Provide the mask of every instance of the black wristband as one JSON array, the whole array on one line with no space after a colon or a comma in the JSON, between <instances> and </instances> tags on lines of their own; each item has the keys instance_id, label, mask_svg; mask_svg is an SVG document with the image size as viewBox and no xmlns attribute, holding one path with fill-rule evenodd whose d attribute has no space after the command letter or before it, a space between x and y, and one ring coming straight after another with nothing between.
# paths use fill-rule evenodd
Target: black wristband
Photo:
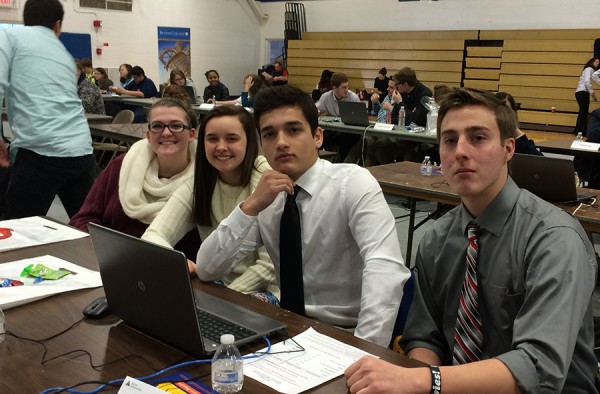
<instances>
[{"instance_id":1,"label":"black wristband","mask_svg":"<svg viewBox=\"0 0 600 394\"><path fill-rule=\"evenodd\" d=\"M430 394L441 394L441 388L442 384L441 379L441 374L439 368L436 366L429 366L430 371L431 375L432 383Z\"/></svg>"}]
</instances>

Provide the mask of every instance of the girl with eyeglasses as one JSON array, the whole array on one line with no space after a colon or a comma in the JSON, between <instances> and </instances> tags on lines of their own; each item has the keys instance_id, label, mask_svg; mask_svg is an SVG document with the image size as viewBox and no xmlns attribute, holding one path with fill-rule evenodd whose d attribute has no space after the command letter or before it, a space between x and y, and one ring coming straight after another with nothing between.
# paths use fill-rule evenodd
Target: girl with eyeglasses
<instances>
[{"instance_id":1,"label":"girl with eyeglasses","mask_svg":"<svg viewBox=\"0 0 600 394\"><path fill-rule=\"evenodd\" d=\"M189 199L193 189L196 150L197 144L196 137L197 118L189 104L175 98L165 98L155 102L148 115L149 122L146 138L133 144L128 152L112 160L98 177L79 212L70 221L71 225L86 232L89 221L135 236L140 237L162 210L179 201ZM183 233L174 247L187 255L188 259L194 261L199 247L199 234L195 229L187 234ZM195 267L190 264L191 273Z\"/></svg>"},{"instance_id":2,"label":"girl with eyeglasses","mask_svg":"<svg viewBox=\"0 0 600 394\"><path fill-rule=\"evenodd\" d=\"M178 200L164 209L150 225L142 238L164 246L171 246L190 230L197 226L201 239L208 237L227 216L244 200L253 192L264 171L269 168L266 159L259 154L259 141L252 117L243 107L225 105L214 108L207 114L199 130L196 157L196 170L193 195L187 200ZM257 251L251 253L226 276L221 279L224 285L234 290L249 294L267 302L278 304L279 290L276 281L273 264L266 250L262 247Z\"/></svg>"}]
</instances>

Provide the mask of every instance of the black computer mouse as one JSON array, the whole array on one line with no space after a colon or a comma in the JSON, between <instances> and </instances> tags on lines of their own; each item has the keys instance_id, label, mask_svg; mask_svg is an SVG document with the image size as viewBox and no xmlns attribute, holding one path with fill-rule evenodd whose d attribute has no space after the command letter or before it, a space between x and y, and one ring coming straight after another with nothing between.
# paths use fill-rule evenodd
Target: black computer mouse
<instances>
[{"instance_id":1,"label":"black computer mouse","mask_svg":"<svg viewBox=\"0 0 600 394\"><path fill-rule=\"evenodd\" d=\"M91 302L91 303L83 309L83 314L86 318L99 319L109 314L110 314L108 303L105 297L101 297Z\"/></svg>"}]
</instances>

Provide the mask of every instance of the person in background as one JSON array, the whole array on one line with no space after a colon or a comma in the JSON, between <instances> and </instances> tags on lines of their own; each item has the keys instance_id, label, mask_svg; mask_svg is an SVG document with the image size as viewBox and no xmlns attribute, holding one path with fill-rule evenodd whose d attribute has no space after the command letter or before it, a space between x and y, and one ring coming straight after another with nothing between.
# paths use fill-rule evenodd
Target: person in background
<instances>
[{"instance_id":1,"label":"person in background","mask_svg":"<svg viewBox=\"0 0 600 394\"><path fill-rule=\"evenodd\" d=\"M111 91L121 95L127 95L142 98L147 98L156 97L158 93L156 86L152 80L146 77L143 69L139 66L133 67L131 72L133 81L122 87L112 87Z\"/></svg>"},{"instance_id":2,"label":"person in background","mask_svg":"<svg viewBox=\"0 0 600 394\"><path fill-rule=\"evenodd\" d=\"M586 136L589 111L590 99L597 101L596 95L592 85L592 80L594 80L598 83L600 83L600 78L596 72L600 66L600 59L596 58L591 58L584 66L577 87L575 94L575 97L579 106L579 110L574 132L575 134L582 133L583 136Z\"/></svg>"},{"instance_id":3,"label":"person in background","mask_svg":"<svg viewBox=\"0 0 600 394\"><path fill-rule=\"evenodd\" d=\"M241 96L234 100L222 101L217 101L217 104L242 105L240 106L246 107L253 108L254 98L265 86L263 81L258 75L254 74L249 74L244 77L243 84L243 91L241 94Z\"/></svg>"},{"instance_id":4,"label":"person in background","mask_svg":"<svg viewBox=\"0 0 600 394\"><path fill-rule=\"evenodd\" d=\"M92 66L92 62L91 59L87 58L83 58L82 57L81 62L86 79L87 77L94 84L96 84L96 80L94 76L94 70Z\"/></svg>"},{"instance_id":5,"label":"person in background","mask_svg":"<svg viewBox=\"0 0 600 394\"><path fill-rule=\"evenodd\" d=\"M377 115L377 122L386 123L387 119L387 113L392 111L393 107L393 94L396 90L396 82L392 79L388 79L385 92L387 92L385 95L383 100L380 100L381 95L375 93L371 96L371 100L373 109Z\"/></svg>"},{"instance_id":6,"label":"person in background","mask_svg":"<svg viewBox=\"0 0 600 394\"><path fill-rule=\"evenodd\" d=\"M312 97L315 102L317 102L323 94L331 90L332 88L331 82L331 78L334 73L328 69L323 69L320 79L316 87L312 93Z\"/></svg>"},{"instance_id":7,"label":"person in background","mask_svg":"<svg viewBox=\"0 0 600 394\"><path fill-rule=\"evenodd\" d=\"M129 64L121 64L119 68L120 79L119 82L118 86L123 87L127 85L132 82L133 82L133 78L132 73L133 67Z\"/></svg>"},{"instance_id":8,"label":"person in background","mask_svg":"<svg viewBox=\"0 0 600 394\"><path fill-rule=\"evenodd\" d=\"M174 97L183 101L190 103L190 99L186 91L180 86L176 84L172 84L168 86L167 86L164 91L163 93L163 97Z\"/></svg>"},{"instance_id":9,"label":"person in background","mask_svg":"<svg viewBox=\"0 0 600 394\"><path fill-rule=\"evenodd\" d=\"M224 84L219 81L219 73L215 70L210 70L205 73L209 85L205 87L203 94L203 99L205 103L212 103L213 96L217 101L222 101L229 100L229 90Z\"/></svg>"},{"instance_id":10,"label":"person in background","mask_svg":"<svg viewBox=\"0 0 600 394\"><path fill-rule=\"evenodd\" d=\"M435 102L438 106L441 105L442 100L446 97L445 96L452 92L452 88L447 85L443 84L437 84L434 86L433 93L433 98Z\"/></svg>"},{"instance_id":11,"label":"person in background","mask_svg":"<svg viewBox=\"0 0 600 394\"><path fill-rule=\"evenodd\" d=\"M409 273L403 262L393 217L376 180L367 170L351 164L333 164L317 157L324 136L318 124L318 113L311 97L296 87L285 85L267 88L256 97L254 105L254 121L259 128L262 150L273 170L265 171L252 194L243 200L202 243L198 255L197 274L202 281L214 280L226 274L248 255L264 245L272 259L280 286L282 307L334 325L355 329L354 335L388 347L400 300L389 295L401 292ZM284 220L284 205L288 214L294 200L296 205L300 239L293 245L285 242L284 231L291 229ZM290 256L290 249L301 248Z\"/></svg>"},{"instance_id":12,"label":"person in background","mask_svg":"<svg viewBox=\"0 0 600 394\"><path fill-rule=\"evenodd\" d=\"M186 79L185 75L182 70L177 69L175 69L170 72L169 83L169 85L177 85L182 87L186 85Z\"/></svg>"},{"instance_id":13,"label":"person in background","mask_svg":"<svg viewBox=\"0 0 600 394\"><path fill-rule=\"evenodd\" d=\"M388 83L390 79L387 75L387 69L384 67L379 70L378 75L374 81L374 88L378 90L379 91L381 95L385 95L385 91L386 92L388 87Z\"/></svg>"},{"instance_id":14,"label":"person in background","mask_svg":"<svg viewBox=\"0 0 600 394\"><path fill-rule=\"evenodd\" d=\"M357 94L349 90L349 83L347 74L341 73L334 73L331 78L332 90L323 94L316 104L319 113L337 117L339 116L339 107L338 102L342 101L359 102L360 100ZM349 153L352 147L360 140L361 136L347 133L326 131L325 138L326 144L325 149L330 150L338 150L339 161L344 161Z\"/></svg>"},{"instance_id":15,"label":"person in background","mask_svg":"<svg viewBox=\"0 0 600 394\"><path fill-rule=\"evenodd\" d=\"M515 147L515 153L524 154L536 155L543 156L543 155L536 146L534 141L529 139L518 127L516 132ZM512 95L504 92L496 92L495 97L501 100L515 112L515 116L518 122L518 117L517 113L518 109L515 101Z\"/></svg>"},{"instance_id":16,"label":"person in background","mask_svg":"<svg viewBox=\"0 0 600 394\"><path fill-rule=\"evenodd\" d=\"M122 95L127 95L140 98L150 98L158 96L158 91L153 81L145 76L144 70L139 66L132 67L132 75L133 81L123 87L116 87L114 86L110 88L112 92ZM135 123L140 123L146 121L146 116L142 107L140 106L134 106L121 103L111 103L116 107L111 107L111 110L106 112L111 116L115 116L118 111L115 113L112 111L116 110L129 109L133 111L135 115L134 120Z\"/></svg>"},{"instance_id":17,"label":"person in background","mask_svg":"<svg viewBox=\"0 0 600 394\"><path fill-rule=\"evenodd\" d=\"M62 28L64 10L60 0L26 0L23 11L24 27L0 29L0 101L6 97L6 111L13 136L10 147L10 160L6 142L0 139L0 165L12 164L12 171L6 196L7 210L5 217L9 219L46 215L56 195L58 195L68 215L72 216L79 210L94 180L96 169L96 163L93 155L91 135L77 91L76 66L72 57L58 38Z\"/></svg>"},{"instance_id":18,"label":"person in background","mask_svg":"<svg viewBox=\"0 0 600 394\"><path fill-rule=\"evenodd\" d=\"M322 72L317 88L322 94L332 90L331 78L334 73L331 71L327 69L326 69L322 71Z\"/></svg>"},{"instance_id":19,"label":"person in background","mask_svg":"<svg viewBox=\"0 0 600 394\"><path fill-rule=\"evenodd\" d=\"M191 86L193 90L195 98L197 95L195 86L191 78L186 77L184 72L179 69L175 69L170 72L169 85L177 85L181 87L187 86Z\"/></svg>"},{"instance_id":20,"label":"person in background","mask_svg":"<svg viewBox=\"0 0 600 394\"><path fill-rule=\"evenodd\" d=\"M392 123L397 124L399 109L404 106L405 112L405 127L413 123L419 126L425 127L427 123L427 117L428 109L423 105L422 101L423 97L432 97L432 91L418 80L415 71L408 67L404 67L392 77L396 83L396 91L393 95Z\"/></svg>"},{"instance_id":21,"label":"person in background","mask_svg":"<svg viewBox=\"0 0 600 394\"><path fill-rule=\"evenodd\" d=\"M270 82L272 86L279 86L284 85L288 83L288 73L287 69L283 66L282 62L277 59L274 63L274 70L272 74L266 73L268 72L263 72L262 75L266 81Z\"/></svg>"},{"instance_id":22,"label":"person in background","mask_svg":"<svg viewBox=\"0 0 600 394\"><path fill-rule=\"evenodd\" d=\"M143 235L143 239L168 247L172 246L187 232L192 230L197 226L202 240L206 239L231 212L254 191L265 170L269 168L266 159L259 154L260 148L257 134L252 117L244 108L224 105L215 108L207 114L199 130L194 191L182 199L176 200L160 213ZM273 264L264 247L263 247L246 256L232 271L219 278L228 288L248 294L277 305L279 294Z\"/></svg>"},{"instance_id":23,"label":"person in background","mask_svg":"<svg viewBox=\"0 0 600 394\"><path fill-rule=\"evenodd\" d=\"M106 93L109 91L109 87L113 85L113 81L109 79L107 73L105 69L101 67L99 67L95 69L94 73L94 77L96 81L96 83L101 93Z\"/></svg>"},{"instance_id":24,"label":"person in background","mask_svg":"<svg viewBox=\"0 0 600 394\"><path fill-rule=\"evenodd\" d=\"M516 185L509 175L508 164L513 156L517 124L513 111L490 93L461 88L446 96L439 111L437 129L444 176L452 191L461 196L461 204L436 221L420 242L416 260L414 296L400 343L408 356L429 365L418 368L403 368L366 355L344 371L350 393L399 393L398 387L410 393L596 393L598 363L594 355L594 334L592 301L597 271L594 248L577 219Z\"/></svg>"},{"instance_id":25,"label":"person in background","mask_svg":"<svg viewBox=\"0 0 600 394\"><path fill-rule=\"evenodd\" d=\"M146 138L135 143L128 152L113 159L101 173L87 196L83 205L77 214L71 218L69 224L83 231L87 231L90 221L134 236L140 237L161 211L176 203L179 199L188 199L193 186L196 148L197 143L195 139L197 123L196 115L187 102L172 98L162 98L153 105L148 115L149 123ZM186 254L189 259L194 260L199 244L199 238L195 230L188 235L183 234L175 247Z\"/></svg>"},{"instance_id":26,"label":"person in background","mask_svg":"<svg viewBox=\"0 0 600 394\"><path fill-rule=\"evenodd\" d=\"M77 70L77 93L82 103L85 112L88 113L105 115L106 113L103 99L97 86L89 79L84 75L82 64L80 61L76 60L75 62Z\"/></svg>"},{"instance_id":27,"label":"person in background","mask_svg":"<svg viewBox=\"0 0 600 394\"><path fill-rule=\"evenodd\" d=\"M341 72L339 73L334 73L331 78L332 90L323 94L320 99L316 104L319 113L337 117L339 116L339 109L338 102L342 101L359 102L360 100L356 93L349 90L349 81L347 75Z\"/></svg>"}]
</instances>

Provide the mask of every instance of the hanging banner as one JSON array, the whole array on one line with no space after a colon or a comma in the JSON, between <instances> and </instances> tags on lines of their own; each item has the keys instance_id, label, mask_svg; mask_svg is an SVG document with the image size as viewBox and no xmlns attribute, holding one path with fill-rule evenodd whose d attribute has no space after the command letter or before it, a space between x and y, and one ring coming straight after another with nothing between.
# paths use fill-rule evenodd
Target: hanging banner
<instances>
[{"instance_id":1,"label":"hanging banner","mask_svg":"<svg viewBox=\"0 0 600 394\"><path fill-rule=\"evenodd\" d=\"M168 84L170 72L175 69L180 69L187 77L191 77L190 42L190 28L164 27L158 26L158 45L159 77L160 84Z\"/></svg>"}]
</instances>

